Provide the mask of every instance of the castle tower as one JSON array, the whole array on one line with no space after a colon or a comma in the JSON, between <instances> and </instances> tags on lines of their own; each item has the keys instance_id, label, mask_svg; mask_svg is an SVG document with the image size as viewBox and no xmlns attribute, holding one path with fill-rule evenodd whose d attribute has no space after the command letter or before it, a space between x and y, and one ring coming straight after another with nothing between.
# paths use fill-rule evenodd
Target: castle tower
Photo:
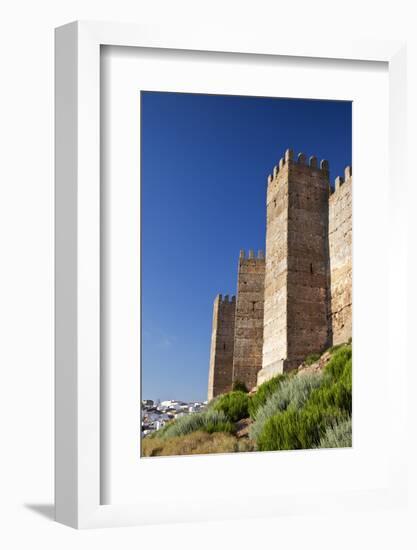
<instances>
[{"instance_id":1,"label":"castle tower","mask_svg":"<svg viewBox=\"0 0 417 550\"><path fill-rule=\"evenodd\" d=\"M229 302L229 296L226 295L223 300L222 295L217 295L214 301L210 358L208 389L208 400L210 400L218 395L232 390L233 355L234 353L234 338L236 301L234 295Z\"/></svg>"},{"instance_id":2,"label":"castle tower","mask_svg":"<svg viewBox=\"0 0 417 550\"><path fill-rule=\"evenodd\" d=\"M249 256L245 258L245 252L241 251L239 259L237 296L235 320L234 354L233 365L233 382L238 381L244 383L249 390L256 386L258 372L262 367L263 318L264 306L264 295L265 261L263 252L259 251L256 258L253 251L249 251Z\"/></svg>"},{"instance_id":3,"label":"castle tower","mask_svg":"<svg viewBox=\"0 0 417 550\"><path fill-rule=\"evenodd\" d=\"M319 168L316 157L311 157L308 162L301 152L295 160L291 150L287 150L283 159L268 178L264 321L262 370L258 374L258 383L298 366L310 353L318 352L328 347L331 337L331 331L329 327L330 283L328 233L329 167L327 161L322 161Z\"/></svg>"},{"instance_id":4,"label":"castle tower","mask_svg":"<svg viewBox=\"0 0 417 550\"><path fill-rule=\"evenodd\" d=\"M335 189L329 200L329 237L331 284L331 309L332 343L336 345L348 341L352 334L352 171L349 165L345 170L344 178L338 176L335 181Z\"/></svg>"}]
</instances>

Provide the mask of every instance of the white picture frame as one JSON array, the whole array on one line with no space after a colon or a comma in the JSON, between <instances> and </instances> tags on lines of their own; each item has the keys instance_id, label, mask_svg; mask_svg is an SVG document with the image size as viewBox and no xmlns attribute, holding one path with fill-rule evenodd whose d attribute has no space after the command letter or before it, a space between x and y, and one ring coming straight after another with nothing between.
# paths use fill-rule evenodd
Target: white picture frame
<instances>
[{"instance_id":1,"label":"white picture frame","mask_svg":"<svg viewBox=\"0 0 417 550\"><path fill-rule=\"evenodd\" d=\"M224 52L341 60L378 61L388 63L389 77L389 133L390 147L389 180L397 198L390 224L392 233L399 242L406 229L406 220L402 214L400 197L406 187L405 168L405 45L400 42L376 41L314 41L308 40L280 41L279 37L254 33L250 37L245 33L200 28L178 29L107 23L76 22L56 29L56 363L56 520L76 528L130 525L155 522L160 519L151 509L145 510L134 504L101 504L101 429L100 372L100 292L100 49L102 45L214 52ZM406 477L399 474L389 478L385 493L371 491L355 495L340 495L340 506L356 505L357 499L373 504L377 499L389 505L405 498ZM182 517L180 512L171 514L171 521L223 517L238 517L242 513L237 501L222 499L220 494L216 514L200 508L192 517ZM317 509L325 509L326 494L317 506L317 494L302 499L289 495L285 503L277 503L264 514L278 514L289 509L307 510L314 503ZM405 268L404 250L399 246L393 267L403 277ZM399 350L399 383L405 385L406 370L404 357ZM400 318L404 313L404 298L389 306ZM399 444L396 458L405 461L404 448Z\"/></svg>"}]
</instances>

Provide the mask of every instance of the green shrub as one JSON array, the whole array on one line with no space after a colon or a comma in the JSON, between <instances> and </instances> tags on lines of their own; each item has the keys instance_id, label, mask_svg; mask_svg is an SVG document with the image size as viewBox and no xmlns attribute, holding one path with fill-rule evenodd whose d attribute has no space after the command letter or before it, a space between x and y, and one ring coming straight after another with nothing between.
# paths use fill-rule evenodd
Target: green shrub
<instances>
[{"instance_id":1,"label":"green shrub","mask_svg":"<svg viewBox=\"0 0 417 550\"><path fill-rule=\"evenodd\" d=\"M260 385L257 389L256 393L252 395L249 404L249 413L251 418L255 420L258 409L264 405L270 396L276 392L282 381L286 379L286 375L282 374L274 377Z\"/></svg>"},{"instance_id":2,"label":"green shrub","mask_svg":"<svg viewBox=\"0 0 417 550\"><path fill-rule=\"evenodd\" d=\"M308 365L311 365L316 362L320 359L321 355L317 353L312 353L305 358L304 363Z\"/></svg>"},{"instance_id":3,"label":"green shrub","mask_svg":"<svg viewBox=\"0 0 417 550\"><path fill-rule=\"evenodd\" d=\"M306 407L298 410L291 407L285 411L278 413L267 420L257 440L257 448L261 451L307 449L317 447L326 431L327 426L341 418L340 410L334 409L321 410L313 407Z\"/></svg>"},{"instance_id":4,"label":"green shrub","mask_svg":"<svg viewBox=\"0 0 417 550\"><path fill-rule=\"evenodd\" d=\"M348 418L341 420L333 422L332 425L328 426L324 434L321 438L318 447L321 448L344 448L352 446L352 420L349 416Z\"/></svg>"},{"instance_id":5,"label":"green shrub","mask_svg":"<svg viewBox=\"0 0 417 550\"><path fill-rule=\"evenodd\" d=\"M333 354L328 364L326 365L325 370L326 377L332 381L338 380L342 374L345 368L346 364L352 357L352 349L350 345L341 345Z\"/></svg>"},{"instance_id":6,"label":"green shrub","mask_svg":"<svg viewBox=\"0 0 417 550\"><path fill-rule=\"evenodd\" d=\"M303 449L325 446L348 446L351 441L351 425L350 420L352 405L352 355L351 346L344 344L333 351L333 354L323 373L311 373L297 374L282 381L263 406L259 407L255 416L255 421L250 430L250 437L255 440L259 450Z\"/></svg>"},{"instance_id":7,"label":"green shrub","mask_svg":"<svg viewBox=\"0 0 417 550\"><path fill-rule=\"evenodd\" d=\"M235 391L219 396L213 405L212 410L220 412L224 414L226 418L232 422L236 422L249 416L248 408L249 406L249 398L248 394L241 391Z\"/></svg>"},{"instance_id":8,"label":"green shrub","mask_svg":"<svg viewBox=\"0 0 417 550\"><path fill-rule=\"evenodd\" d=\"M335 407L350 415L352 410L352 364L351 349L348 345L337 350L325 369L324 380L323 385L312 392L308 403L315 406L323 410L330 407Z\"/></svg>"},{"instance_id":9,"label":"green shrub","mask_svg":"<svg viewBox=\"0 0 417 550\"><path fill-rule=\"evenodd\" d=\"M352 358L351 358L347 360L345 367L340 378L340 382L344 384L347 389L351 392L352 390Z\"/></svg>"},{"instance_id":10,"label":"green shrub","mask_svg":"<svg viewBox=\"0 0 417 550\"><path fill-rule=\"evenodd\" d=\"M320 386L322 379L321 373L304 373L292 377L288 377L281 381L275 392L269 397L264 405L257 410L255 420L250 429L250 437L257 441L261 433L266 422L273 416L280 411L285 411L290 405L293 410L300 409L307 401L312 391Z\"/></svg>"},{"instance_id":11,"label":"green shrub","mask_svg":"<svg viewBox=\"0 0 417 550\"><path fill-rule=\"evenodd\" d=\"M233 387L232 389L234 392L237 391L248 393L248 389L246 385L242 382L238 380L237 380L233 383Z\"/></svg>"},{"instance_id":12,"label":"green shrub","mask_svg":"<svg viewBox=\"0 0 417 550\"><path fill-rule=\"evenodd\" d=\"M202 431L208 433L221 432L232 433L236 430L233 424L222 411L207 410L203 412L190 414L179 418L169 423L156 433L157 438L165 439L173 437L182 436L197 431Z\"/></svg>"},{"instance_id":13,"label":"green shrub","mask_svg":"<svg viewBox=\"0 0 417 550\"><path fill-rule=\"evenodd\" d=\"M329 407L334 407L346 411L347 413L351 413L352 405L352 401L351 394L342 383L338 382L328 386L324 386L314 391L310 398L309 403L316 406L321 409L325 409Z\"/></svg>"}]
</instances>

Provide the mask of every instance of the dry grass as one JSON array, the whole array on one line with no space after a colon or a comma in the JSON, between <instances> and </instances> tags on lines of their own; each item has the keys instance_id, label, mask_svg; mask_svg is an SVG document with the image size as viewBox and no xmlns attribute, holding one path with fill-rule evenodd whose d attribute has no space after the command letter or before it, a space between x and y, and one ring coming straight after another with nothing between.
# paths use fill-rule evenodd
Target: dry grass
<instances>
[{"instance_id":1,"label":"dry grass","mask_svg":"<svg viewBox=\"0 0 417 550\"><path fill-rule=\"evenodd\" d=\"M149 439L145 438L142 442L142 456L148 457L155 456L168 456L185 455L238 452L253 450L253 444L249 441L238 440L236 437L226 433L211 433L213 434L197 431L186 435L164 439L153 438Z\"/></svg>"}]
</instances>

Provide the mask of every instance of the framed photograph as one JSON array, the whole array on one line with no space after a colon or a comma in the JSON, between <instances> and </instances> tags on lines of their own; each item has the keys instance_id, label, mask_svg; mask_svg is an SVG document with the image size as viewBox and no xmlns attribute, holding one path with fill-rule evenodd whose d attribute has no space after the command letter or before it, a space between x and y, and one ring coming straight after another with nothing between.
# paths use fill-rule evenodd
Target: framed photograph
<instances>
[{"instance_id":1,"label":"framed photograph","mask_svg":"<svg viewBox=\"0 0 417 550\"><path fill-rule=\"evenodd\" d=\"M352 446L352 170L351 165L352 105L351 101L141 91L141 178L142 384L142 456L156 456L305 449ZM328 152L329 161L287 149L265 182L266 155L274 162L278 141L283 151L286 139L299 144L298 149ZM245 239L256 249L237 252ZM233 295L217 293L216 284L231 289ZM170 159L170 177L166 178L164 159ZM211 317L212 321L210 360L207 355ZM331 172L344 174L331 181ZM228 205L225 216L219 204Z\"/></svg>"},{"instance_id":2,"label":"framed photograph","mask_svg":"<svg viewBox=\"0 0 417 550\"><path fill-rule=\"evenodd\" d=\"M404 430L405 409L392 406L406 388L405 333L405 297L397 296L398 281L406 278L404 250L399 245L407 228L403 213L405 132L405 45L397 42L289 42L273 37L197 29L179 30L104 23L73 23L56 29L56 520L76 528L266 516L294 513L400 506L406 497ZM389 375L391 362L398 364L395 378Z\"/></svg>"}]
</instances>

